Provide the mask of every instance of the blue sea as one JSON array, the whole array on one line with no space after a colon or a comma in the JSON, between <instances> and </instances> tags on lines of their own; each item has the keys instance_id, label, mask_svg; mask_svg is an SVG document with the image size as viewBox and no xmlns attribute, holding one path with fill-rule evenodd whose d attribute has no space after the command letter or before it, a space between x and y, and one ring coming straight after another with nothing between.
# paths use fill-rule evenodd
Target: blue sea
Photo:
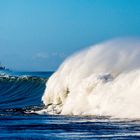
<instances>
[{"instance_id":1,"label":"blue sea","mask_svg":"<svg viewBox=\"0 0 140 140\"><path fill-rule=\"evenodd\" d=\"M54 72L25 72L9 71L0 71L0 140L6 139L15 140L44 140L42 139L51 140L89 140L98 139L125 140L140 139L140 120L116 119L111 119L110 117L94 116L72 116L50 115L41 115L33 113L27 113L29 112L43 109L44 107L43 102L42 104L41 98L43 94L46 87L46 83L48 79Z\"/></svg>"}]
</instances>

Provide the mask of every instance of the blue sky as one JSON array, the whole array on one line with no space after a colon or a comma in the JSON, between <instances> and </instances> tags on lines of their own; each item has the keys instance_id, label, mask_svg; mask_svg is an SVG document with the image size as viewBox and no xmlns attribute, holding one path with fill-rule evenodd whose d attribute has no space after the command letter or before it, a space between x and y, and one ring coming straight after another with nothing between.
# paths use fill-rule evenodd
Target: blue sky
<instances>
[{"instance_id":1,"label":"blue sky","mask_svg":"<svg viewBox=\"0 0 140 140\"><path fill-rule=\"evenodd\" d=\"M0 60L3 64L12 69L19 70L39 71L56 70L62 61L68 56L74 52L91 45L102 41L116 37L135 36L140 36L140 0L0 0Z\"/></svg>"}]
</instances>

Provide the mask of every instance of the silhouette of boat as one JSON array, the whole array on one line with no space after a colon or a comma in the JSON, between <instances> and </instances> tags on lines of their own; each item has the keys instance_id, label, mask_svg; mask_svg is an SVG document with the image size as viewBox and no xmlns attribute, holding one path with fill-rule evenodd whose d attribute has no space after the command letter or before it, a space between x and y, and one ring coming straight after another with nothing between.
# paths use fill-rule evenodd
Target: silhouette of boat
<instances>
[{"instance_id":1,"label":"silhouette of boat","mask_svg":"<svg viewBox=\"0 0 140 140\"><path fill-rule=\"evenodd\" d=\"M10 70L5 67L5 65L4 67L1 63L0 61L0 70Z\"/></svg>"}]
</instances>

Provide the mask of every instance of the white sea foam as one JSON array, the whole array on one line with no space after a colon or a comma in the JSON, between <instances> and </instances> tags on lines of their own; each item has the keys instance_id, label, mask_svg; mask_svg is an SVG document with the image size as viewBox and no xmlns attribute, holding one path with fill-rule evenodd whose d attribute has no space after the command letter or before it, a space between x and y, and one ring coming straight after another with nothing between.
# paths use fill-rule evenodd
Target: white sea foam
<instances>
[{"instance_id":1,"label":"white sea foam","mask_svg":"<svg viewBox=\"0 0 140 140\"><path fill-rule=\"evenodd\" d=\"M123 118L140 118L140 43L139 38L129 38L125 39L117 39L100 44L94 45L89 48L75 54L68 58L64 62L59 68L49 79L46 85L46 89L42 99L47 108L46 112L57 114L60 113L64 115L94 115L109 116Z\"/></svg>"}]
</instances>

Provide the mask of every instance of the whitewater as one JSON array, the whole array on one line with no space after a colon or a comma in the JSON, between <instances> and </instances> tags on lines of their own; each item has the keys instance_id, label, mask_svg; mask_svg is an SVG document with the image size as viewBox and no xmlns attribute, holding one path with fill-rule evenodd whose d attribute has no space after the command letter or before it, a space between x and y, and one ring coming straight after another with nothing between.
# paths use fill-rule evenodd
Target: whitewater
<instances>
[{"instance_id":1,"label":"whitewater","mask_svg":"<svg viewBox=\"0 0 140 140\"><path fill-rule=\"evenodd\" d=\"M140 43L139 38L125 38L121 39L119 38L94 45L88 48L74 54L66 59L61 65L58 69L49 79L46 84L46 88L42 100L46 107L42 111L50 114L73 115L87 115L108 116L118 118L140 118Z\"/></svg>"}]
</instances>

